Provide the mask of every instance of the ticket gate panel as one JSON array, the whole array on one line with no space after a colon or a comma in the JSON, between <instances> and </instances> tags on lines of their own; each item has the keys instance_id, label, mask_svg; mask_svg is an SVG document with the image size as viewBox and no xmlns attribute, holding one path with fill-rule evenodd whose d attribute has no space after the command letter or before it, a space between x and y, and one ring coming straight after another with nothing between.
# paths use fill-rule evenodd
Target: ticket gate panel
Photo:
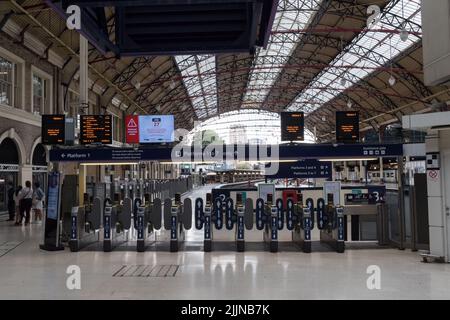
<instances>
[{"instance_id":1,"label":"ticket gate panel","mask_svg":"<svg viewBox=\"0 0 450 320\"><path fill-rule=\"evenodd\" d=\"M325 210L325 200L321 198L317 200L317 221L318 227L321 231L322 230L324 229L326 225Z\"/></svg>"},{"instance_id":2,"label":"ticket gate panel","mask_svg":"<svg viewBox=\"0 0 450 320\"><path fill-rule=\"evenodd\" d=\"M213 212L214 210L213 214L215 221L214 221L216 229L220 230L223 226L223 212L222 199L219 197L215 199L214 203Z\"/></svg>"},{"instance_id":3,"label":"ticket gate panel","mask_svg":"<svg viewBox=\"0 0 450 320\"><path fill-rule=\"evenodd\" d=\"M151 209L150 216L150 220L153 225L155 229L160 230L162 226L162 204L161 199L157 198L153 200L153 203Z\"/></svg>"},{"instance_id":4,"label":"ticket gate panel","mask_svg":"<svg viewBox=\"0 0 450 320\"><path fill-rule=\"evenodd\" d=\"M195 225L197 230L198 230L202 229L203 225L204 218L203 199L201 198L197 198L195 202Z\"/></svg>"},{"instance_id":5,"label":"ticket gate panel","mask_svg":"<svg viewBox=\"0 0 450 320\"><path fill-rule=\"evenodd\" d=\"M257 199L256 204L255 212L256 220L256 226L257 230L264 230L265 225L264 221L265 217L265 204L263 199Z\"/></svg>"},{"instance_id":6,"label":"ticket gate panel","mask_svg":"<svg viewBox=\"0 0 450 320\"><path fill-rule=\"evenodd\" d=\"M131 227L131 221L133 209L133 202L131 198L125 198L123 201L123 205L119 215L118 216L118 221L116 222L119 222L123 230L129 230Z\"/></svg>"},{"instance_id":7,"label":"ticket gate panel","mask_svg":"<svg viewBox=\"0 0 450 320\"><path fill-rule=\"evenodd\" d=\"M192 202L190 198L186 198L183 203L183 208L182 221L184 229L189 230L191 229L192 225Z\"/></svg>"},{"instance_id":8,"label":"ticket gate panel","mask_svg":"<svg viewBox=\"0 0 450 320\"><path fill-rule=\"evenodd\" d=\"M171 220L172 214L172 200L168 198L164 201L164 228L167 230L171 230L172 222L172 218Z\"/></svg>"},{"instance_id":9,"label":"ticket gate panel","mask_svg":"<svg viewBox=\"0 0 450 320\"><path fill-rule=\"evenodd\" d=\"M88 220L90 223L92 231L93 230L99 230L102 224L102 216L103 208L101 199L97 197L98 198L94 198L93 202L92 209L88 216Z\"/></svg>"},{"instance_id":10,"label":"ticket gate panel","mask_svg":"<svg viewBox=\"0 0 450 320\"><path fill-rule=\"evenodd\" d=\"M253 221L254 211L253 204L253 200L249 198L250 199L246 199L245 206L244 218L245 226L247 230L252 230L254 222Z\"/></svg>"},{"instance_id":11,"label":"ticket gate panel","mask_svg":"<svg viewBox=\"0 0 450 320\"><path fill-rule=\"evenodd\" d=\"M145 250L146 227L146 226L148 222L146 218L146 207L144 207L140 205L137 209L135 217L137 228L136 227L137 235L137 252L144 252Z\"/></svg>"},{"instance_id":12,"label":"ticket gate panel","mask_svg":"<svg viewBox=\"0 0 450 320\"><path fill-rule=\"evenodd\" d=\"M229 198L228 197L225 201L225 209L226 229L228 230L232 230L234 227L234 204L233 199Z\"/></svg>"},{"instance_id":13,"label":"ticket gate panel","mask_svg":"<svg viewBox=\"0 0 450 320\"><path fill-rule=\"evenodd\" d=\"M310 221L310 225L311 231L314 227L314 221L315 223L314 214L314 200L312 198L308 198L306 201L306 206L309 208L310 212L311 215L309 219Z\"/></svg>"},{"instance_id":14,"label":"ticket gate panel","mask_svg":"<svg viewBox=\"0 0 450 320\"><path fill-rule=\"evenodd\" d=\"M283 205L283 201L282 199L278 199L276 202L277 212L277 216L278 230L283 230L284 226L284 222Z\"/></svg>"},{"instance_id":15,"label":"ticket gate panel","mask_svg":"<svg viewBox=\"0 0 450 320\"><path fill-rule=\"evenodd\" d=\"M294 200L293 202L292 198L288 198L286 202L286 226L289 231L295 230L294 229L295 223L294 219L295 215Z\"/></svg>"}]
</instances>

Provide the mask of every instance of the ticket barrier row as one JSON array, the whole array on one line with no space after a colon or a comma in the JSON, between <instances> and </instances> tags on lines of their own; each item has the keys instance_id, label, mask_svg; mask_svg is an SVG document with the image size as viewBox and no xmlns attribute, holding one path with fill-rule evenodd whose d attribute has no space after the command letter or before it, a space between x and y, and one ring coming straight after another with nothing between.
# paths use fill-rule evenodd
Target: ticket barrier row
<instances>
[{"instance_id":1,"label":"ticket barrier row","mask_svg":"<svg viewBox=\"0 0 450 320\"><path fill-rule=\"evenodd\" d=\"M134 227L137 236L136 247L137 252L145 252L149 237L154 231L163 228L170 231L170 252L177 252L181 243L184 239L184 230L191 228L192 220L192 205L190 199L185 199L182 204L180 194L175 194L175 200L167 198L163 205L160 199L155 199L152 203L148 194L143 199L137 198L133 202L131 198L127 197L121 201L118 193L113 200L107 198L102 202L100 198L90 199L85 199L85 206L73 207L71 218L71 231L69 245L71 251L75 252L92 243L100 241L100 234L103 233L103 252L110 252L117 246L129 240L130 228ZM164 223L162 226L162 216L164 216Z\"/></svg>"},{"instance_id":2,"label":"ticket barrier row","mask_svg":"<svg viewBox=\"0 0 450 320\"><path fill-rule=\"evenodd\" d=\"M263 231L263 238L268 247L270 252L278 252L278 232L286 226L287 230L292 231L292 240L299 245L303 252L308 253L312 251L311 245L312 241L311 233L315 224L315 212L317 217L317 224L321 234L321 241L329 245L340 254L345 251L344 239L344 220L343 207L332 205L332 195L328 196L330 201L326 205L323 199L317 200L317 208L314 208L314 202L311 198L306 200L306 205L303 206L302 195L298 194L298 200L296 204L291 198L286 201L286 208L283 208L283 199L277 199L274 203L272 194L267 195L267 203L262 199L257 199L255 209L251 198L243 202L242 195L238 193L236 199L236 205L234 205L233 199L229 198L223 201L220 197L212 201L211 194L207 194L205 206L201 197L195 200L195 225L198 230L204 229L204 252L212 251L213 243L213 229L221 230L224 225L227 230L235 230L236 252L245 251L245 230L252 230L255 222L257 230Z\"/></svg>"},{"instance_id":3,"label":"ticket barrier row","mask_svg":"<svg viewBox=\"0 0 450 320\"><path fill-rule=\"evenodd\" d=\"M303 252L311 253L311 232L315 226L314 212L317 216L317 224L321 234L321 241L328 244L338 252L344 252L344 214L343 207L334 206L330 196L326 205L323 199L318 200L316 209L312 199L307 199L305 206L299 193L297 204L291 199L287 200L285 209L281 199L273 200L273 196L269 194L266 202L262 199L257 199L255 209L251 199L242 200L242 194L237 194L236 205L230 197L223 202L219 197L213 201L211 194L207 194L206 203L199 197L195 202L195 227L199 230L204 229L204 252L212 251L213 245L213 228L220 230L224 227L235 231L236 251L241 252L245 251L245 230L252 230L255 223L257 230L263 231L263 238L268 247L270 252L278 252L278 232L286 226L287 230L292 231L292 240L299 245ZM148 193L143 199L137 198L133 202L129 197L121 201L119 195L115 195L114 201L108 198L102 202L100 198L96 198L91 201L85 200L85 205L72 209L71 234L69 244L71 251L78 251L84 246L100 240L101 228L103 236L103 250L110 253L116 246L129 240L129 233L132 225L136 231L137 238L136 245L136 250L143 253L146 249L149 237L156 230L164 229L170 231L170 252L177 252L185 237L185 231L192 228L192 206L191 199L187 198L182 202L180 194L176 194L174 200L168 198L163 203L158 198L151 202Z\"/></svg>"}]
</instances>

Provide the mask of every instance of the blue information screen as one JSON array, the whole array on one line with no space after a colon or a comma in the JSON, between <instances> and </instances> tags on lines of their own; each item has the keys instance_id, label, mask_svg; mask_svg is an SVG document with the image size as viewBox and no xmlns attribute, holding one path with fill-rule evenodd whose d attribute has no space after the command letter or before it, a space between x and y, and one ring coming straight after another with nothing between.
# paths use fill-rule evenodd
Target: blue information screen
<instances>
[{"instance_id":1,"label":"blue information screen","mask_svg":"<svg viewBox=\"0 0 450 320\"><path fill-rule=\"evenodd\" d=\"M59 193L59 184L60 174L58 173L50 173L48 179L48 183L47 214L47 218L52 220L56 220L58 219Z\"/></svg>"},{"instance_id":2,"label":"blue information screen","mask_svg":"<svg viewBox=\"0 0 450 320\"><path fill-rule=\"evenodd\" d=\"M139 137L140 143L168 143L174 141L174 115L152 115L150 116L139 116Z\"/></svg>"}]
</instances>

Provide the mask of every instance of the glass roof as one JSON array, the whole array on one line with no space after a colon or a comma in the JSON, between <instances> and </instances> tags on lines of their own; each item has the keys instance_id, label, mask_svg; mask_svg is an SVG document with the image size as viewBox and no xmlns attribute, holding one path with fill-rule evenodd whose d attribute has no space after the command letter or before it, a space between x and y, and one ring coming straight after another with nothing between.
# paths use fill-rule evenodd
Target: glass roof
<instances>
[{"instance_id":1,"label":"glass roof","mask_svg":"<svg viewBox=\"0 0 450 320\"><path fill-rule=\"evenodd\" d=\"M276 79L276 75L282 71L282 67L288 62L289 57L296 46L301 37L301 33L292 33L293 40L285 43L277 42L273 41L273 36L269 39L269 43L266 50L260 48L257 52L247 87L247 91L244 96L243 103L244 108L250 107L253 108L258 107L263 103ZM311 10L311 1L303 1L302 4L297 4L298 10L277 11L275 18L272 31L275 32L304 29L308 24L315 10ZM277 57L276 61L272 61L269 57ZM264 74L270 74L270 77L265 77ZM283 6L281 1L279 7Z\"/></svg>"},{"instance_id":2,"label":"glass roof","mask_svg":"<svg viewBox=\"0 0 450 320\"><path fill-rule=\"evenodd\" d=\"M325 71L309 84L308 88L299 94L288 110L302 110L308 113L317 109L334 98L357 82L375 71L377 67L383 66L417 42L422 39L413 33L421 33L421 23L420 0L405 0L403 1L393 1L386 7L379 23L371 28L377 29L398 30L406 29L410 33L406 41L402 41L399 33L379 32L373 32L367 30L354 40L347 50L342 51Z\"/></svg>"},{"instance_id":3,"label":"glass roof","mask_svg":"<svg viewBox=\"0 0 450 320\"><path fill-rule=\"evenodd\" d=\"M209 117L217 114L217 97L216 76L215 72L216 68L215 55L192 55L190 56L176 56L175 59L183 77L183 80L191 100L198 119Z\"/></svg>"},{"instance_id":4,"label":"glass roof","mask_svg":"<svg viewBox=\"0 0 450 320\"><path fill-rule=\"evenodd\" d=\"M191 141L194 134L202 131L209 130L216 132L219 137L227 144L242 144L246 143L255 144L277 144L281 142L281 121L278 113L250 109L248 110L232 111L209 119L197 125L191 132L186 141ZM314 142L313 136L310 131L305 130L305 142Z\"/></svg>"}]
</instances>

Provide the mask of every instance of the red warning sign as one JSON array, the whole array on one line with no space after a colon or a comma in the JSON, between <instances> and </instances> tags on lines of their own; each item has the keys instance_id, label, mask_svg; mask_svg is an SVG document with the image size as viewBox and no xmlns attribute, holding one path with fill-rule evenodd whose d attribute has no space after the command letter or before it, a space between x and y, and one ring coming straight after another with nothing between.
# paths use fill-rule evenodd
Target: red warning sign
<instances>
[{"instance_id":1,"label":"red warning sign","mask_svg":"<svg viewBox=\"0 0 450 320\"><path fill-rule=\"evenodd\" d=\"M126 116L125 122L126 126L126 142L130 144L137 144L140 142L139 137L139 116L135 115L130 115L132 116Z\"/></svg>"}]
</instances>

